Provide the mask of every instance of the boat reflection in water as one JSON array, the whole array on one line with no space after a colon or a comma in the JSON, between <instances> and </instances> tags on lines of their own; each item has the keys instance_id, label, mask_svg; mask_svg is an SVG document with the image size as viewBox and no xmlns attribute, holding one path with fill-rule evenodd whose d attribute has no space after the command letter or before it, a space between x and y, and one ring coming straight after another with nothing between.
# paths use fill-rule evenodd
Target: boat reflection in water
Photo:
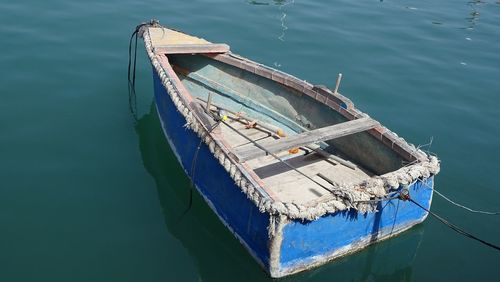
<instances>
[{"instance_id":1,"label":"boat reflection in water","mask_svg":"<svg viewBox=\"0 0 500 282\"><path fill-rule=\"evenodd\" d=\"M154 103L149 112L139 119L136 125L136 131L139 137L140 150L145 168L155 180L159 198L168 230L187 249L197 269L201 281L231 281L235 279L243 281L273 281L269 277L242 246L224 226L195 189L193 189L191 209L185 212L189 205L190 191L190 182L164 137ZM306 279L313 281L337 280L344 281L409 281L412 277L412 264L416 257L423 233L423 227L419 225L405 232L401 235L371 246L361 251L317 269L292 276L284 280L290 281ZM170 255L175 256L175 252Z\"/></svg>"}]
</instances>

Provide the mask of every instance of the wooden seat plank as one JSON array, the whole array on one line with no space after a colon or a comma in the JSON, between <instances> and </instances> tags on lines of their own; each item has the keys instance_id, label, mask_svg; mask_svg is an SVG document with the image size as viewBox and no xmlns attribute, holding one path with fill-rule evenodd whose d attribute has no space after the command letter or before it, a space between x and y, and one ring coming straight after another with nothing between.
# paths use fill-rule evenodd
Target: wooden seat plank
<instances>
[{"instance_id":1,"label":"wooden seat plank","mask_svg":"<svg viewBox=\"0 0 500 282\"><path fill-rule=\"evenodd\" d=\"M317 129L290 136L286 138L275 140L268 140L257 143L266 149L270 153L276 153L290 149L310 144L334 139L372 129L380 124L378 122L370 118L365 117ZM253 144L234 149L234 155L238 162L242 162L263 156L267 154L265 151L257 147Z\"/></svg>"},{"instance_id":2,"label":"wooden seat plank","mask_svg":"<svg viewBox=\"0 0 500 282\"><path fill-rule=\"evenodd\" d=\"M207 44L177 44L159 45L154 47L154 52L158 53L169 54L195 54L199 53L203 54L214 53L224 53L229 52L230 48L227 44L214 44L211 43Z\"/></svg>"}]
</instances>

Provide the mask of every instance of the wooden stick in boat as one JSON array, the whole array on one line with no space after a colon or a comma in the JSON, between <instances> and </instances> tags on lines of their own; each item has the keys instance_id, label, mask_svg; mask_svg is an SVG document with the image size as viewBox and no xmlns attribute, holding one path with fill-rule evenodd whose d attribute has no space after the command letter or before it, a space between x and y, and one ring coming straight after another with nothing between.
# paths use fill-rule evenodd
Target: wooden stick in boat
<instances>
[{"instance_id":1,"label":"wooden stick in boat","mask_svg":"<svg viewBox=\"0 0 500 282\"><path fill-rule=\"evenodd\" d=\"M334 165L338 165L338 162L334 160L335 159L329 157L330 154L322 150L318 147L319 148L312 148L315 146L311 146L305 146L303 147L307 150L313 151L312 152L316 153L322 157L327 161ZM311 144L316 146L318 145L313 144Z\"/></svg>"},{"instance_id":2,"label":"wooden stick in boat","mask_svg":"<svg viewBox=\"0 0 500 282\"><path fill-rule=\"evenodd\" d=\"M208 94L208 98L206 104L206 112L209 113L210 113L211 106L212 100L212 92L209 92Z\"/></svg>"},{"instance_id":3,"label":"wooden stick in boat","mask_svg":"<svg viewBox=\"0 0 500 282\"><path fill-rule=\"evenodd\" d=\"M334 94L338 94L338 91L340 84L342 76L342 73L339 73L337 78L336 83L334 90ZM327 101L329 96L328 93L325 97L324 103L327 104Z\"/></svg>"},{"instance_id":4,"label":"wooden stick in boat","mask_svg":"<svg viewBox=\"0 0 500 282\"><path fill-rule=\"evenodd\" d=\"M282 129L278 128L274 128L269 125L267 125L262 122L257 120L253 120L248 117L247 117L242 113L238 113L230 112L233 116L233 117L229 116L230 119L241 121L242 119L245 120L248 127L247 128L257 127L257 129L270 134L278 138L281 138L286 137ZM219 108L226 111L229 111L222 108Z\"/></svg>"},{"instance_id":5,"label":"wooden stick in boat","mask_svg":"<svg viewBox=\"0 0 500 282\"><path fill-rule=\"evenodd\" d=\"M321 178L330 184L335 187L339 187L339 185L335 182L326 176L321 173L318 173L317 176Z\"/></svg>"},{"instance_id":6,"label":"wooden stick in boat","mask_svg":"<svg viewBox=\"0 0 500 282\"><path fill-rule=\"evenodd\" d=\"M336 85L334 90L334 94L337 94L338 92L338 91L342 77L342 73L339 73L337 78Z\"/></svg>"},{"instance_id":7,"label":"wooden stick in boat","mask_svg":"<svg viewBox=\"0 0 500 282\"><path fill-rule=\"evenodd\" d=\"M337 78L337 83L335 83L335 90L332 92L335 94L337 94L339 90L340 82L342 79L342 73L339 73L339 76Z\"/></svg>"},{"instance_id":8,"label":"wooden stick in boat","mask_svg":"<svg viewBox=\"0 0 500 282\"><path fill-rule=\"evenodd\" d=\"M279 138L286 137L286 135L282 129L269 124L265 123L261 121L257 121L255 126L258 126L267 131L268 131L275 136ZM229 117L236 120L241 119L247 120L247 124L248 123L255 121L250 118L246 116L242 113L238 113L222 107L211 103L211 106L213 106L217 108L225 111L231 114L236 117ZM196 98L202 102L207 103L207 101L199 97ZM209 94L209 100L211 100L210 96Z\"/></svg>"},{"instance_id":9,"label":"wooden stick in boat","mask_svg":"<svg viewBox=\"0 0 500 282\"><path fill-rule=\"evenodd\" d=\"M335 161L341 164L354 170L358 169L356 168L358 167L354 164L341 158L327 152L321 149L320 146L316 145L317 144L312 144L305 147L307 148L330 160Z\"/></svg>"}]
</instances>

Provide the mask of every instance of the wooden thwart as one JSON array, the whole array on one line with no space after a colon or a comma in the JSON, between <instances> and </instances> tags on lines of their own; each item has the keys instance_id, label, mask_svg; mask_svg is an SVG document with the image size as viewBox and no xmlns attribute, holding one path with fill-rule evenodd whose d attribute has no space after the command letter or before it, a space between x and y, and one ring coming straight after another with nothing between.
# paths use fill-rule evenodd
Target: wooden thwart
<instances>
[{"instance_id":1,"label":"wooden thwart","mask_svg":"<svg viewBox=\"0 0 500 282\"><path fill-rule=\"evenodd\" d=\"M380 124L378 122L370 118L362 118L333 125L305 132L282 139L257 142L270 153L276 153L287 150L291 148L299 147L313 143L330 140L357 133L374 128ZM235 149L234 154L238 162L242 162L263 156L267 154L264 150L260 149L252 144Z\"/></svg>"},{"instance_id":2,"label":"wooden thwart","mask_svg":"<svg viewBox=\"0 0 500 282\"><path fill-rule=\"evenodd\" d=\"M154 47L154 51L157 53L170 54L195 54L202 53L200 54L215 53L224 53L229 52L230 48L227 44L214 44L208 43L210 44L175 44L159 45Z\"/></svg>"}]
</instances>

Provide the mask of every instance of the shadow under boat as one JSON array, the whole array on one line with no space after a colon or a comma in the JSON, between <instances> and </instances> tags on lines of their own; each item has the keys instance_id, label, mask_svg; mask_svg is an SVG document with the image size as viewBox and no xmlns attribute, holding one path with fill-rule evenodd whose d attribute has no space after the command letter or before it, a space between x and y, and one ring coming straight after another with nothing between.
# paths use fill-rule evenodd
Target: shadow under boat
<instances>
[{"instance_id":1,"label":"shadow under boat","mask_svg":"<svg viewBox=\"0 0 500 282\"><path fill-rule=\"evenodd\" d=\"M168 231L181 242L196 263L201 281L222 281L238 279L244 281L273 281L246 251L230 232L220 221L196 190L193 188L191 208L186 212L189 205L191 183L165 139L155 107L153 102L148 113L143 116L138 120L135 128L139 138L139 145L144 166L154 179L156 183L159 198ZM337 260L331 263L310 271L293 275L282 280L291 281L305 278L312 281L338 280L361 281L410 281L412 276L412 266L418 251L419 246L423 236L423 227L419 225L396 237L371 246L359 252Z\"/></svg>"}]
</instances>

